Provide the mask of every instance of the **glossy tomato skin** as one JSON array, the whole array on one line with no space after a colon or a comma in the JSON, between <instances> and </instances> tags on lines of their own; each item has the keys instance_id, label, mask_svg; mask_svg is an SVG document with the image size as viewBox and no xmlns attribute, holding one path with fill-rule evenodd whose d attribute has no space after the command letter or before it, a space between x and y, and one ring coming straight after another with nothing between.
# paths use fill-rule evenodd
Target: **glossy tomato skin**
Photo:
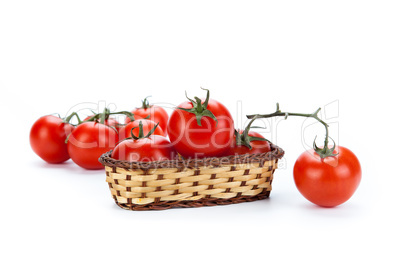
<instances>
[{"instance_id":1,"label":"glossy tomato skin","mask_svg":"<svg viewBox=\"0 0 402 268\"><path fill-rule=\"evenodd\" d=\"M34 152L44 160L49 163L55 164L64 162L70 158L67 148L66 140L68 135L74 130L74 126L67 123L63 123L62 119L58 117L52 115L48 115L40 118L34 123L30 131L30 144Z\"/></svg>"},{"instance_id":2,"label":"glossy tomato skin","mask_svg":"<svg viewBox=\"0 0 402 268\"><path fill-rule=\"evenodd\" d=\"M325 207L333 207L341 204L347 201L354 193L358 187L361 180L361 167L358 158L348 149L344 147L336 146L334 153L340 153L336 156L321 159L317 153L312 150L307 151L300 155L295 164L293 172L296 186L302 195L314 204Z\"/></svg>"},{"instance_id":3,"label":"glossy tomato skin","mask_svg":"<svg viewBox=\"0 0 402 268\"><path fill-rule=\"evenodd\" d=\"M224 105L217 101L210 99L208 103L207 109L213 113L217 119L218 123L211 118L206 116L201 117L201 127L197 123L196 116L192 113L178 109L174 110L168 122L168 135L177 152L186 158L192 158L215 157L223 156L230 146L234 133L234 125L232 117L229 111ZM182 103L177 107L182 108L189 109L194 106L191 102L187 101Z\"/></svg>"},{"instance_id":4,"label":"glossy tomato skin","mask_svg":"<svg viewBox=\"0 0 402 268\"><path fill-rule=\"evenodd\" d=\"M265 153L271 151L271 149L270 145L268 141L251 141L250 144L252 148L250 149L243 145L240 145L240 146L236 144L236 139L235 134L232 139L231 144L229 148L226 152L225 154L226 156L235 155L252 154L256 154ZM261 134L257 133L258 132L249 131L248 135L252 137L264 138ZM242 130L238 132L242 135L243 131L244 130Z\"/></svg>"},{"instance_id":5,"label":"glossy tomato skin","mask_svg":"<svg viewBox=\"0 0 402 268\"><path fill-rule=\"evenodd\" d=\"M132 111L133 115L136 120L140 119L144 119L146 118L157 123L159 122L159 125L163 132L163 136L167 136L167 125L169 117L167 112L166 111L166 110L161 107L156 105L153 105L149 107L151 108L137 108ZM130 122L130 118L127 117L125 121L126 124Z\"/></svg>"},{"instance_id":6,"label":"glossy tomato skin","mask_svg":"<svg viewBox=\"0 0 402 268\"><path fill-rule=\"evenodd\" d=\"M119 160L131 161L140 161L145 162L156 161L169 160L174 159L177 155L177 153L172 145L164 136L156 135L152 135L147 138L142 138L137 140L131 139L120 142L113 150L112 154L112 158Z\"/></svg>"},{"instance_id":7,"label":"glossy tomato skin","mask_svg":"<svg viewBox=\"0 0 402 268\"><path fill-rule=\"evenodd\" d=\"M134 127L133 134L138 137L139 135L139 126L140 122L142 123L143 127L143 134L145 135L149 133L155 126L156 124L158 124L153 121L145 119L140 119L142 120L137 120L130 122L122 128L121 129L119 133L119 138L120 140L131 137L131 131ZM164 136L164 133L162 129L158 126L153 133L155 135L159 135Z\"/></svg>"},{"instance_id":8,"label":"glossy tomato skin","mask_svg":"<svg viewBox=\"0 0 402 268\"><path fill-rule=\"evenodd\" d=\"M102 154L113 149L118 141L118 133L111 127L95 122L85 122L75 128L68 140L68 151L72 160L81 167L87 169L102 169L103 165L98 160Z\"/></svg>"}]
</instances>

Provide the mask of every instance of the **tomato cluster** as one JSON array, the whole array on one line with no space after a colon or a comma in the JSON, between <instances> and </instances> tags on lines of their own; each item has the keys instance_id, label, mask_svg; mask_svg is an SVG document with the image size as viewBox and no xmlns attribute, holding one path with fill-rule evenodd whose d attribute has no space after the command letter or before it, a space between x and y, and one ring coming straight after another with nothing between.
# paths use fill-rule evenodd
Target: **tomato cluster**
<instances>
[{"instance_id":1,"label":"tomato cluster","mask_svg":"<svg viewBox=\"0 0 402 268\"><path fill-rule=\"evenodd\" d=\"M277 116L299 116L315 118L326 127L326 137L323 149L319 148L314 144L314 150L304 152L297 160L294 167L294 177L297 188L307 199L318 205L328 207L339 205L351 197L359 184L361 176L360 164L356 156L349 150L340 146L328 147L328 125L317 116L319 109L314 114L285 113L279 110L279 103L275 113L264 115L254 115L246 116L251 120L244 130L235 130L233 119L229 111L220 101L210 99L210 91L206 90L206 98L202 99L197 97L191 98L177 106L169 116L165 109L156 105L150 105L146 97L142 102L142 107L136 108L130 112L125 111L112 113L107 108L101 113L88 116L82 122L77 113L73 113L66 118L62 118L51 115L44 116L38 119L31 128L30 141L33 151L44 160L50 163L61 163L71 158L73 162L85 169L100 169L104 168L97 159L105 152L113 150L112 157L118 160L148 162L175 159L179 155L184 158L222 157L236 155L267 153L271 151L271 143L260 134L250 130L252 123L259 118L267 118ZM126 115L123 125L114 116L119 114ZM74 125L69 122L75 116L79 123Z\"/></svg>"},{"instance_id":2,"label":"tomato cluster","mask_svg":"<svg viewBox=\"0 0 402 268\"><path fill-rule=\"evenodd\" d=\"M30 135L32 149L42 158L49 163L61 163L71 158L74 163L86 169L100 169L104 167L97 160L105 152L113 150L113 157L119 160L134 161L153 161L173 159L179 154L185 158L219 157L240 154L269 152L270 148L269 142L258 133L240 130L235 130L233 119L228 109L221 103L210 98L209 90L206 90L207 94L205 100L196 97L180 104L172 112L170 118L164 108L156 105L150 105L146 97L142 102L142 107L136 108L130 112L119 112L111 113L107 108L101 113L90 116L81 121L76 112L64 119L54 116L43 116L33 125ZM112 116L123 113L126 117L124 124L120 124L118 120ZM76 126L70 123L73 116L77 117L79 122Z\"/></svg>"}]
</instances>

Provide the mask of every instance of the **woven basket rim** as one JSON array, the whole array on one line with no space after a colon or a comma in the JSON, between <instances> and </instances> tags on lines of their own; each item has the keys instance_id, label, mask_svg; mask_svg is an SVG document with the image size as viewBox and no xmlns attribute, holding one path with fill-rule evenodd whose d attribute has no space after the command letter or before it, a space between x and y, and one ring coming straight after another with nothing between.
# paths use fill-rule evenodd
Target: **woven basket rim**
<instances>
[{"instance_id":1,"label":"woven basket rim","mask_svg":"<svg viewBox=\"0 0 402 268\"><path fill-rule=\"evenodd\" d=\"M262 163L266 161L283 158L284 150L270 141L271 151L265 153L255 154L248 154L217 157L210 157L195 159L183 159L178 157L172 160L145 162L136 161L132 162L113 159L111 156L113 149L101 155L99 162L106 166L114 168L137 169L145 170L163 168L176 168L180 170L186 168L191 168L206 167L210 166L217 167L224 165L244 164L251 163Z\"/></svg>"}]
</instances>

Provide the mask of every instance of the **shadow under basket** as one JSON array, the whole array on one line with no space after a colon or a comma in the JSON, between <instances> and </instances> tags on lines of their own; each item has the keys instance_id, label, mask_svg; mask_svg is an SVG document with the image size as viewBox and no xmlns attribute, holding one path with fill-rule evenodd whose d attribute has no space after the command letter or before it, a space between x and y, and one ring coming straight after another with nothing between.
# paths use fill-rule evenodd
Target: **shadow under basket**
<instances>
[{"instance_id":1,"label":"shadow under basket","mask_svg":"<svg viewBox=\"0 0 402 268\"><path fill-rule=\"evenodd\" d=\"M232 204L259 200L269 198L274 171L277 167L278 160L284 155L284 151L278 146L271 144L271 151L267 153L197 159L191 159L187 160L178 158L174 160L149 162L134 162L122 161L111 158L111 151L102 155L98 160L105 166L106 174L106 180L108 184L113 198L118 206L124 209L133 210L161 210L178 207L199 207Z\"/></svg>"}]
</instances>

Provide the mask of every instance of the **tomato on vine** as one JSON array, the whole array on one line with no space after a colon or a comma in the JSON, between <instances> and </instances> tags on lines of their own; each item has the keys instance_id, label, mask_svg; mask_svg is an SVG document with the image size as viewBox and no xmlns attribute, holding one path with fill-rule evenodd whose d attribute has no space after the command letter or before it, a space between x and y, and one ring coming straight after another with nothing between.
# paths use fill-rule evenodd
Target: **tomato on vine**
<instances>
[{"instance_id":1,"label":"tomato on vine","mask_svg":"<svg viewBox=\"0 0 402 268\"><path fill-rule=\"evenodd\" d=\"M153 121L145 119L138 119L130 122L120 129L120 140L132 137L132 133L137 136L139 135L140 128L139 127L140 123L142 126L143 132L146 133L150 132L153 128L153 135L159 135L164 136L165 134L158 124Z\"/></svg>"},{"instance_id":2,"label":"tomato on vine","mask_svg":"<svg viewBox=\"0 0 402 268\"><path fill-rule=\"evenodd\" d=\"M275 113L263 115L249 115L248 118L266 118L278 116L284 116L286 120L290 116L310 117L315 119L325 127L326 133L323 147L318 147L314 140L313 149L304 152L298 157L293 170L294 180L297 188L302 195L311 202L317 205L325 207L332 207L337 206L347 201L354 193L360 184L362 173L360 164L358 159L354 153L345 147L335 145L331 147L328 146L328 124L321 120L318 116L320 109L311 114L282 112L279 108L279 104L277 104L277 109Z\"/></svg>"},{"instance_id":3,"label":"tomato on vine","mask_svg":"<svg viewBox=\"0 0 402 268\"><path fill-rule=\"evenodd\" d=\"M124 127L124 125L119 123L119 121L114 118L110 117L109 118L110 112L109 110L109 114L105 117L104 124L111 127L115 128L118 132ZM95 121L99 123L100 122L100 118L95 119L91 120L93 116L89 116L84 119L84 122L89 121Z\"/></svg>"},{"instance_id":4,"label":"tomato on vine","mask_svg":"<svg viewBox=\"0 0 402 268\"><path fill-rule=\"evenodd\" d=\"M68 136L74 130L74 126L69 123L70 119L74 116L78 116L75 112L64 120L62 118L51 115L44 116L38 119L33 125L30 131L30 144L34 152L40 157L47 162L55 164L64 162L70 159L65 141Z\"/></svg>"},{"instance_id":5,"label":"tomato on vine","mask_svg":"<svg viewBox=\"0 0 402 268\"><path fill-rule=\"evenodd\" d=\"M229 149L234 133L234 125L232 117L227 108L221 103L215 100L209 98L209 90L203 89L207 91L207 95L204 101L196 96L194 101L186 96L189 101L181 103L173 112L168 122L168 134L171 141L177 151L185 158L196 158L222 156Z\"/></svg>"},{"instance_id":6,"label":"tomato on vine","mask_svg":"<svg viewBox=\"0 0 402 268\"><path fill-rule=\"evenodd\" d=\"M157 161L169 160L173 159L178 155L171 143L163 136L158 135L154 135L154 131L159 127L157 123L145 136L143 127L142 120L138 120L139 122L138 127L131 128L131 137L124 140L117 145L113 150L112 154L112 158L119 160L131 161L140 161L144 162ZM138 128L138 135L134 135L134 130Z\"/></svg>"},{"instance_id":7,"label":"tomato on vine","mask_svg":"<svg viewBox=\"0 0 402 268\"><path fill-rule=\"evenodd\" d=\"M155 123L159 123L159 128L163 131L163 135L166 136L167 134L167 125L169 117L168 114L165 109L159 106L155 105L150 105L148 100L146 100L150 97L146 97L142 102L142 106L138 108L135 108L132 112L133 115L136 120L141 119L148 119L155 122ZM128 116L125 121L126 125L127 124L131 121L132 121Z\"/></svg>"},{"instance_id":8,"label":"tomato on vine","mask_svg":"<svg viewBox=\"0 0 402 268\"><path fill-rule=\"evenodd\" d=\"M347 201L354 193L358 187L360 182L362 173L360 164L358 159L353 152L346 148L341 146L335 146L331 148L336 155L323 158L313 149L306 151L300 155L295 164L293 172L295 182L298 189L306 199L318 205L325 207L333 207L341 204Z\"/></svg>"},{"instance_id":9,"label":"tomato on vine","mask_svg":"<svg viewBox=\"0 0 402 268\"><path fill-rule=\"evenodd\" d=\"M105 121L110 115L119 114L123 114L132 118L133 118L132 114L126 111L111 113L109 109L105 109L103 113L96 114L75 128L68 138L67 145L68 152L73 162L85 169L102 169L103 165L97 159L104 153L113 149L119 140L119 135L117 130L115 127L106 125Z\"/></svg>"},{"instance_id":10,"label":"tomato on vine","mask_svg":"<svg viewBox=\"0 0 402 268\"><path fill-rule=\"evenodd\" d=\"M244 130L236 130L231 142L229 149L226 151L225 155L229 156L232 155L255 154L265 153L271 151L270 142L266 139L260 134L256 132L250 131L252 123L258 118L254 117L249 123Z\"/></svg>"}]
</instances>

